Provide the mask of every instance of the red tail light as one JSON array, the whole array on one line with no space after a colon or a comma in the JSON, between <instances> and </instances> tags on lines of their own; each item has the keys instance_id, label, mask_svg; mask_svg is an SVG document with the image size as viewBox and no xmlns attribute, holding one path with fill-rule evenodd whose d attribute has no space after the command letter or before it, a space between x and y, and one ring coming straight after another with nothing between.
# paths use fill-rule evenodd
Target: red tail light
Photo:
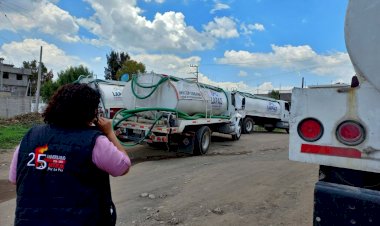
<instances>
[{"instance_id":1,"label":"red tail light","mask_svg":"<svg viewBox=\"0 0 380 226\"><path fill-rule=\"evenodd\" d=\"M112 119L117 112L123 108L110 108L110 118Z\"/></svg>"},{"instance_id":2,"label":"red tail light","mask_svg":"<svg viewBox=\"0 0 380 226\"><path fill-rule=\"evenodd\" d=\"M357 145L363 142L365 138L365 131L363 126L359 123L355 121L349 120L350 121L345 121L343 122L337 127L336 134L337 139L342 143L346 145L352 146Z\"/></svg>"},{"instance_id":3,"label":"red tail light","mask_svg":"<svg viewBox=\"0 0 380 226\"><path fill-rule=\"evenodd\" d=\"M312 118L306 118L299 123L297 128L299 136L304 140L309 142L313 142L318 140L322 137L323 133L323 127L321 123L316 119Z\"/></svg>"}]
</instances>

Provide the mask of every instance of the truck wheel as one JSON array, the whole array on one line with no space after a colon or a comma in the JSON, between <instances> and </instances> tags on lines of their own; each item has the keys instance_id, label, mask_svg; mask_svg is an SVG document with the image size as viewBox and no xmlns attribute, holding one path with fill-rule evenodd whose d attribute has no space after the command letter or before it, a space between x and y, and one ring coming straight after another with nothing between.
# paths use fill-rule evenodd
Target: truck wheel
<instances>
[{"instance_id":1,"label":"truck wheel","mask_svg":"<svg viewBox=\"0 0 380 226\"><path fill-rule=\"evenodd\" d=\"M252 132L254 127L254 121L250 118L246 117L248 118L246 118L243 120L242 133L244 134L248 134Z\"/></svg>"},{"instance_id":2,"label":"truck wheel","mask_svg":"<svg viewBox=\"0 0 380 226\"><path fill-rule=\"evenodd\" d=\"M195 135L194 150L194 154L197 155L202 155L207 153L209 146L211 142L211 132L210 128L206 126L201 126L197 131Z\"/></svg>"},{"instance_id":3,"label":"truck wheel","mask_svg":"<svg viewBox=\"0 0 380 226\"><path fill-rule=\"evenodd\" d=\"M235 141L240 139L242 132L242 123L243 125L242 120L240 120L239 124L239 128L237 134L233 134L232 136L232 140L233 140Z\"/></svg>"}]
</instances>

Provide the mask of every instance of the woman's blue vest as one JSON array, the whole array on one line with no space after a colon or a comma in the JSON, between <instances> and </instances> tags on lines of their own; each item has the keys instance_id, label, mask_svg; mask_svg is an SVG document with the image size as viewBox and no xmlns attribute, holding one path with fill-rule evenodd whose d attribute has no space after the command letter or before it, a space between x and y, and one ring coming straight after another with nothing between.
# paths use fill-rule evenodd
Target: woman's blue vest
<instances>
[{"instance_id":1,"label":"woman's blue vest","mask_svg":"<svg viewBox=\"0 0 380 226\"><path fill-rule=\"evenodd\" d=\"M92 151L97 137L102 134L99 130L91 129L67 129L55 127L51 125L43 125L32 128L24 137L20 145L17 166L17 201L15 225L20 226L51 226L66 225L70 226L95 225L115 225L116 211L112 202L108 173L98 169L92 161Z\"/></svg>"}]
</instances>

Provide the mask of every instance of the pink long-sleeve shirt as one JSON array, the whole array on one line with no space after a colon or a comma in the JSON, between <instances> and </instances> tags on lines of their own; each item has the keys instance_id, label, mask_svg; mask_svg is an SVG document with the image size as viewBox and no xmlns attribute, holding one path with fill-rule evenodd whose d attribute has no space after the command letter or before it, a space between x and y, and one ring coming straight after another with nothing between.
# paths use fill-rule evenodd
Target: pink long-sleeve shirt
<instances>
[{"instance_id":1,"label":"pink long-sleeve shirt","mask_svg":"<svg viewBox=\"0 0 380 226\"><path fill-rule=\"evenodd\" d=\"M131 166L131 162L128 156L124 153L118 150L116 146L111 142L110 142L106 136L100 135L102 136L97 137L93 150L92 155L92 162L100 169L106 172L115 177L120 176L127 172L130 166ZM17 164L18 155L19 151L19 147L17 147L14 153L12 161L10 166L9 179L13 184L16 184Z\"/></svg>"}]
</instances>

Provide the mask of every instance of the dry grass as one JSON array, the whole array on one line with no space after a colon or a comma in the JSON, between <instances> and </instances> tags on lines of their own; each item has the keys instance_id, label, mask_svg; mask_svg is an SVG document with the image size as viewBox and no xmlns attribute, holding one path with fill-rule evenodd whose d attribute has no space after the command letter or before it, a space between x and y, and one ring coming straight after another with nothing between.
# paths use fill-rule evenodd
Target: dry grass
<instances>
[{"instance_id":1,"label":"dry grass","mask_svg":"<svg viewBox=\"0 0 380 226\"><path fill-rule=\"evenodd\" d=\"M42 114L36 113L26 113L28 114L24 114L18 115L8 119L1 119L0 117L0 126L5 125L11 125L18 124L27 125L31 125L43 123L43 119L41 115Z\"/></svg>"}]
</instances>

